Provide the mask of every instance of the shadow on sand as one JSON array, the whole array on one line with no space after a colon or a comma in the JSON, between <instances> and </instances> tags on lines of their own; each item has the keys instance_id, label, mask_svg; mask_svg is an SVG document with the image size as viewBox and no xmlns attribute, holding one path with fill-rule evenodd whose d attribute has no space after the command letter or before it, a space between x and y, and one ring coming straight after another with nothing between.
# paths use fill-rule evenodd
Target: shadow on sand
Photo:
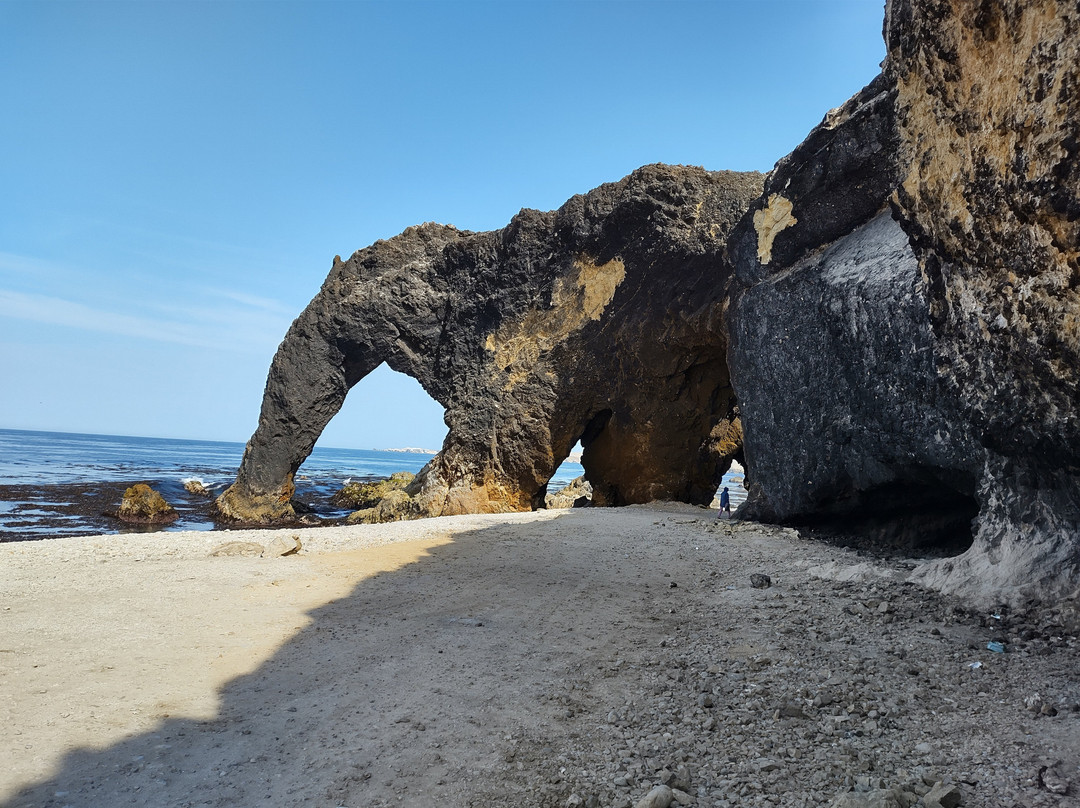
<instances>
[{"instance_id":1,"label":"shadow on sand","mask_svg":"<svg viewBox=\"0 0 1080 808\"><path fill-rule=\"evenodd\" d=\"M100 750L81 749L67 754L54 777L27 788L3 804L7 808L147 806L295 806L535 804L524 783L549 762L533 759L523 772L513 753L524 741L553 759L561 739L575 732L573 699L552 697L553 683L611 662L627 641L650 644L672 628L640 616L642 574L671 550L620 547L620 535L578 541L583 525L570 513L547 521L497 526L460 533L416 562L360 581L348 595L311 610L311 623L291 637L256 671L229 681L220 694L220 709L214 721L164 717L154 729Z\"/></svg>"}]
</instances>

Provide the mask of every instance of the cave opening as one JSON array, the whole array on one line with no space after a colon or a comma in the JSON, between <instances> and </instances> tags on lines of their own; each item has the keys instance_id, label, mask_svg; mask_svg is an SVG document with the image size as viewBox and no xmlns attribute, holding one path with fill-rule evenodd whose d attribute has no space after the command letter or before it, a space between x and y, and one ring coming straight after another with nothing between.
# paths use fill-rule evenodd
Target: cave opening
<instances>
[{"instance_id":1,"label":"cave opening","mask_svg":"<svg viewBox=\"0 0 1080 808\"><path fill-rule=\"evenodd\" d=\"M584 457L590 445L603 431L613 413L609 408L596 413L589 418L568 455L560 460L559 464L543 489L542 495L545 508L583 507L592 504L593 494L592 481L589 476ZM549 493L551 487L555 488Z\"/></svg>"},{"instance_id":2,"label":"cave opening","mask_svg":"<svg viewBox=\"0 0 1080 808\"><path fill-rule=\"evenodd\" d=\"M829 513L800 520L794 526L808 536L879 557L915 556L941 558L957 556L968 550L974 541L973 522L979 511L973 484L954 487L937 481L907 480L890 483L835 502Z\"/></svg>"}]
</instances>

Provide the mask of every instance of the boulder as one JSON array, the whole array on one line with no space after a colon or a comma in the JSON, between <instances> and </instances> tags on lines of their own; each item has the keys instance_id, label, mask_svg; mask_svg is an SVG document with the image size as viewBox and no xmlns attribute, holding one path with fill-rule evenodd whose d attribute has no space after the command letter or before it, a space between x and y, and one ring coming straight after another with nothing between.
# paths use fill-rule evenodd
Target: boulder
<instances>
[{"instance_id":1,"label":"boulder","mask_svg":"<svg viewBox=\"0 0 1080 808\"><path fill-rule=\"evenodd\" d=\"M416 476L410 472L396 472L386 479L368 483L352 482L346 483L331 499L332 503L340 507L358 510L373 508L392 491L405 489Z\"/></svg>"},{"instance_id":2,"label":"boulder","mask_svg":"<svg viewBox=\"0 0 1080 808\"><path fill-rule=\"evenodd\" d=\"M409 520L418 518L422 516L413 498L405 490L397 489L391 491L371 507L359 510L349 515L346 521L350 524L369 524Z\"/></svg>"},{"instance_id":3,"label":"boulder","mask_svg":"<svg viewBox=\"0 0 1080 808\"><path fill-rule=\"evenodd\" d=\"M545 499L545 507L549 509L563 509L577 507L585 507L591 503L592 493L592 487L585 477L580 476L554 494L548 494Z\"/></svg>"},{"instance_id":4,"label":"boulder","mask_svg":"<svg viewBox=\"0 0 1080 808\"><path fill-rule=\"evenodd\" d=\"M176 510L163 498L161 494L146 484L140 483L126 489L120 506L116 513L116 517L126 522L134 524L152 525L167 524L176 520L179 516Z\"/></svg>"},{"instance_id":5,"label":"boulder","mask_svg":"<svg viewBox=\"0 0 1080 808\"><path fill-rule=\"evenodd\" d=\"M252 542L238 541L233 541L224 543L213 548L209 554L210 557L233 557L237 556L248 557L254 557L261 556L264 552L265 548L260 544Z\"/></svg>"},{"instance_id":6,"label":"boulder","mask_svg":"<svg viewBox=\"0 0 1080 808\"><path fill-rule=\"evenodd\" d=\"M216 502L224 517L250 523L271 523L292 519L293 475L351 388L382 363L415 378L444 408L449 432L442 448L407 488L417 515L515 511L543 507L548 480L579 439L595 503L610 505L668 499L707 504L719 482L719 460L708 443L714 426L730 414L733 402L725 361L726 337L721 324L726 269L721 257L727 234L761 189L762 175L653 164L571 200L552 213L524 209L500 231L475 233L437 224L420 225L335 262L321 290L291 327L271 364L258 427L247 446L236 481Z\"/></svg>"}]
</instances>

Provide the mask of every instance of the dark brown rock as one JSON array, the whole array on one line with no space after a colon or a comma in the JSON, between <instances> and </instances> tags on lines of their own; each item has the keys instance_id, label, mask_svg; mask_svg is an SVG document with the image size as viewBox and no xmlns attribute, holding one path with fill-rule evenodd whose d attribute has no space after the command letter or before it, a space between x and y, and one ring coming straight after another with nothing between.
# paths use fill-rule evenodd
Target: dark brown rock
<instances>
[{"instance_id":1,"label":"dark brown rock","mask_svg":"<svg viewBox=\"0 0 1080 808\"><path fill-rule=\"evenodd\" d=\"M129 523L150 525L171 523L177 519L179 515L171 505L156 491L146 484L140 483L126 489L120 506L116 513L117 518Z\"/></svg>"},{"instance_id":2,"label":"dark brown rock","mask_svg":"<svg viewBox=\"0 0 1080 808\"><path fill-rule=\"evenodd\" d=\"M666 498L708 504L724 469L709 445L710 431L731 412L732 398L725 362L726 340L721 322L725 276L721 256L727 233L761 189L761 175L656 165L572 199L556 212L521 211L504 230L475 234L436 224L420 225L335 262L322 290L293 324L271 366L257 432L250 440L235 484L217 502L224 516L246 522L271 522L292 518L293 475L351 387L381 363L413 377L445 408L449 432L442 449L407 490L418 515L513 511L542 506L548 480L579 439L595 503L613 505Z\"/></svg>"}]
</instances>

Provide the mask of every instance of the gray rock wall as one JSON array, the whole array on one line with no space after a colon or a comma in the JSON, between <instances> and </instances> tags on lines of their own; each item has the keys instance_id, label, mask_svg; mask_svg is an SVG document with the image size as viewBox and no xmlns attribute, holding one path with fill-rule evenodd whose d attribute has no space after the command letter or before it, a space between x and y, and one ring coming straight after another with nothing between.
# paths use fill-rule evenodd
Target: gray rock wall
<instances>
[{"instance_id":1,"label":"gray rock wall","mask_svg":"<svg viewBox=\"0 0 1080 808\"><path fill-rule=\"evenodd\" d=\"M897 125L900 142L896 208L928 283L930 317L937 339L936 361L940 377L989 452L979 492L982 505L975 545L966 556L927 570L926 582L973 594L1000 591L1056 597L1080 591L1080 203L1080 4L1063 0L1010 0L988 3L894 0L886 8L887 74L897 87Z\"/></svg>"},{"instance_id":2,"label":"gray rock wall","mask_svg":"<svg viewBox=\"0 0 1080 808\"><path fill-rule=\"evenodd\" d=\"M730 308L730 369L741 412L750 494L744 513L767 521L826 522L864 529L875 520L880 533L943 540L977 509L972 545L963 555L926 566L920 576L928 584L986 601L1068 597L1080 593L1080 163L1080 7L1063 1L967 3L932 0L895 0L888 5L886 27L889 55L882 75L824 122L768 176L763 194L729 238L728 255L735 267Z\"/></svg>"},{"instance_id":3,"label":"gray rock wall","mask_svg":"<svg viewBox=\"0 0 1080 808\"><path fill-rule=\"evenodd\" d=\"M924 284L904 233L886 209L834 242L742 291L731 308L731 367L744 423L744 450L750 478L750 497L743 515L773 521L816 522L829 517L871 516L906 535L910 544L950 540L956 530L968 532L977 478L982 466L982 451L938 390ZM939 525L943 509L955 512L957 517Z\"/></svg>"}]
</instances>

